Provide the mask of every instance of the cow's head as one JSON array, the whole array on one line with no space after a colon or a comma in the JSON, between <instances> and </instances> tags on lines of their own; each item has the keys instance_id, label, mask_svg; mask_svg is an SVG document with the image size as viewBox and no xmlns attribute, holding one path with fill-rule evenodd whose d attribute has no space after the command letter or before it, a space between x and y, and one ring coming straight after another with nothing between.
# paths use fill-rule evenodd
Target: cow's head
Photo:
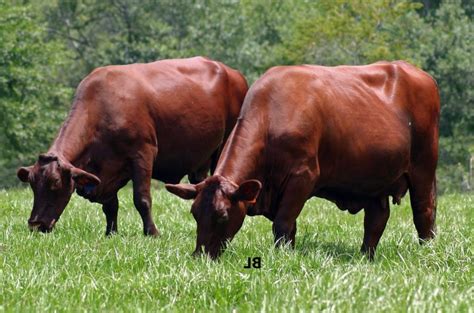
<instances>
[{"instance_id":1,"label":"cow's head","mask_svg":"<svg viewBox=\"0 0 474 313\"><path fill-rule=\"evenodd\" d=\"M191 209L191 212L197 223L197 237L196 248L193 254L198 255L202 253L202 245L207 254L214 259L218 257L224 250L227 242L231 240L241 227L246 214L248 205L255 202L262 186L260 182L256 180L248 180L238 185L221 176L215 175L196 185L192 184L179 184L175 185L167 184L166 187L168 191L184 199L195 199Z\"/></svg>"},{"instance_id":2,"label":"cow's head","mask_svg":"<svg viewBox=\"0 0 474 313\"><path fill-rule=\"evenodd\" d=\"M29 182L34 194L34 199L33 208L28 223L30 229L45 232L51 231L69 201L74 190L75 186L97 186L101 181L95 176L91 174L73 166L67 162L63 162L55 154L42 154L34 165L27 167L18 168L17 175L22 182Z\"/></svg>"}]
</instances>

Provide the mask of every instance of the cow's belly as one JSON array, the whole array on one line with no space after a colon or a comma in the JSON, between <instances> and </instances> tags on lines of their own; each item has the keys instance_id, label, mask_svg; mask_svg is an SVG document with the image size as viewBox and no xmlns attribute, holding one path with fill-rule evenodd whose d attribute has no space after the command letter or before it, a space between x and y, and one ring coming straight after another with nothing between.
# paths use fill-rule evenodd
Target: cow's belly
<instances>
[{"instance_id":1,"label":"cow's belly","mask_svg":"<svg viewBox=\"0 0 474 313\"><path fill-rule=\"evenodd\" d=\"M384 138L366 138L365 144L359 144L363 141L343 144L332 159L323 157L320 163L320 178L316 184L314 194L316 196L328 199L335 203L340 209L347 210L352 213L356 213L369 205L385 205L388 196L393 196L393 203L398 203L405 194L408 188L407 174L410 160L410 140L408 136L388 135Z\"/></svg>"},{"instance_id":2,"label":"cow's belly","mask_svg":"<svg viewBox=\"0 0 474 313\"><path fill-rule=\"evenodd\" d=\"M170 138L165 144L162 140L159 144L157 157L154 163L153 172L153 178L170 183L178 182L184 176L194 172L209 164L209 160L215 151L219 148L224 136L224 130L216 129L209 133L201 132L196 132L195 137L192 136L188 137L182 136L179 138Z\"/></svg>"},{"instance_id":3,"label":"cow's belly","mask_svg":"<svg viewBox=\"0 0 474 313\"><path fill-rule=\"evenodd\" d=\"M397 132L385 133L365 133L361 132L357 133L352 137L345 138L338 143L337 148L331 149L332 155L319 155L320 178L319 183L319 188L329 188L340 191L346 191L351 194L365 196L374 196L384 192L386 190L408 171L410 159L410 137L407 131L399 129Z\"/></svg>"},{"instance_id":4,"label":"cow's belly","mask_svg":"<svg viewBox=\"0 0 474 313\"><path fill-rule=\"evenodd\" d=\"M408 155L401 154L393 157L377 157L369 158L362 160L352 162L354 163L345 162L334 168L332 168L330 173L326 173L324 164L320 164L321 179L319 183L321 187L331 188L349 191L354 194L368 196L376 195L382 192L388 188L398 179L408 171L409 163Z\"/></svg>"},{"instance_id":5,"label":"cow's belly","mask_svg":"<svg viewBox=\"0 0 474 313\"><path fill-rule=\"evenodd\" d=\"M361 192L360 189L349 189L353 186L337 186L339 187L326 186L320 187L314 192L313 196L324 198L333 202L342 210L346 210L353 214L354 214L369 206L384 206L388 205L388 197L391 196L393 204L400 204L401 199L406 193L408 189L408 177L404 174L399 177L393 182L390 184L384 184L380 185L376 192L371 193L369 192Z\"/></svg>"}]
</instances>

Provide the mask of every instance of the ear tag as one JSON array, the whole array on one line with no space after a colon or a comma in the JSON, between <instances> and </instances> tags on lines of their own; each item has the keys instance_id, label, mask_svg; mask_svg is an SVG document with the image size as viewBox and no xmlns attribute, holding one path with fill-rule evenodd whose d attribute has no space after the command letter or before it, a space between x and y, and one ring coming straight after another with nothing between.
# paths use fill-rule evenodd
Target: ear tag
<instances>
[{"instance_id":1,"label":"ear tag","mask_svg":"<svg viewBox=\"0 0 474 313\"><path fill-rule=\"evenodd\" d=\"M85 194L86 193L88 194L94 190L95 186L94 184L88 183L90 184L86 184L84 187Z\"/></svg>"}]
</instances>

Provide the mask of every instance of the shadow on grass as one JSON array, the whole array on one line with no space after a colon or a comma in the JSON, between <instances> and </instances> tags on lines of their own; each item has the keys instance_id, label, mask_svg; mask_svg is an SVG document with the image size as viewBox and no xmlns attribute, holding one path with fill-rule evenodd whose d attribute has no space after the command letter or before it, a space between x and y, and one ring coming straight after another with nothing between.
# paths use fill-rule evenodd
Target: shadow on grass
<instances>
[{"instance_id":1,"label":"shadow on grass","mask_svg":"<svg viewBox=\"0 0 474 313\"><path fill-rule=\"evenodd\" d=\"M319 240L316 238L309 238L309 236L302 236L298 242L298 237L297 242L294 251L305 256L312 254L320 254L325 257L329 257L333 259L337 260L343 263L351 263L355 261L360 261L364 256L360 253L359 246L356 246L344 243L327 241L323 239Z\"/></svg>"},{"instance_id":2,"label":"shadow on grass","mask_svg":"<svg viewBox=\"0 0 474 313\"><path fill-rule=\"evenodd\" d=\"M428 251L433 251L434 247L435 241L430 241L427 243L421 245L415 240L411 241L411 240L401 243L394 241L385 241L378 245L374 260L370 261L360 250L360 245L349 242L348 243L340 242L332 242L325 238L316 238L308 236L304 236L296 243L295 252L307 257L312 254L317 254L334 259L337 263L358 263L362 261L366 261L371 264L382 262L386 259L395 260L407 258L411 255L415 255Z\"/></svg>"}]
</instances>

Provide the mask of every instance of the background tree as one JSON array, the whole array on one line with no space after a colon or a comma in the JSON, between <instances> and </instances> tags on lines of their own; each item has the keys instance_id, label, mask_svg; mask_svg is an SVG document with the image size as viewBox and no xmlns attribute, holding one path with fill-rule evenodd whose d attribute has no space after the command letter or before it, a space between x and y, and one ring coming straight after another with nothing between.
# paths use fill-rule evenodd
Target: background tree
<instances>
[{"instance_id":1,"label":"background tree","mask_svg":"<svg viewBox=\"0 0 474 313\"><path fill-rule=\"evenodd\" d=\"M454 0L442 4L436 12L434 16L429 18L428 22L431 27L427 27L427 32L425 38L427 44L423 46L425 57L424 67L433 75L438 82L441 93L442 104L441 127L440 131L442 136L466 135L474 133L474 34L474 24L461 6L461 1Z\"/></svg>"},{"instance_id":2,"label":"background tree","mask_svg":"<svg viewBox=\"0 0 474 313\"><path fill-rule=\"evenodd\" d=\"M454 191L466 189L474 189L474 181L468 179L469 156L474 154L474 35L474 24L472 20L473 4L458 0L441 2L437 10L427 17L427 22L430 26L426 28L422 50L424 55L424 68L434 76L438 83L441 99L440 144L440 166L438 172L441 191ZM471 18L467 12L471 12Z\"/></svg>"},{"instance_id":3,"label":"background tree","mask_svg":"<svg viewBox=\"0 0 474 313\"><path fill-rule=\"evenodd\" d=\"M415 9L419 8L420 4L406 1L376 0L372 1L344 0L322 0L315 3L303 3L301 8L305 15L293 14L293 20L283 38L284 46L282 53L282 59L288 63L305 63L329 65L346 64L365 64L383 60L405 59L417 64L421 63L417 42L419 41L424 24L420 17L416 14Z\"/></svg>"},{"instance_id":4,"label":"background tree","mask_svg":"<svg viewBox=\"0 0 474 313\"><path fill-rule=\"evenodd\" d=\"M58 65L62 63L67 56L67 52L59 43L54 41L44 42L46 33L44 24L38 23L29 6L12 6L0 1L0 114L1 118L0 129L0 186L8 185L12 183L14 176L14 170L19 164L32 162L36 156L46 148L46 144L54 135L65 114L64 104L66 98L69 98L71 89L56 80Z\"/></svg>"},{"instance_id":5,"label":"background tree","mask_svg":"<svg viewBox=\"0 0 474 313\"><path fill-rule=\"evenodd\" d=\"M14 173L17 166L34 159L38 153L45 150L59 127L72 99L72 92L83 78L96 67L112 64L123 64L202 55L221 61L244 72L250 84L273 65L310 63L326 65L349 64L366 64L381 60L403 59L413 63L430 73L438 82L442 103L439 179L441 191L461 191L462 181L466 185L469 155L474 153L474 91L473 24L474 2L467 0L375 0L371 1L349 0L326 0L312 1L290 0L193 0L95 0L11 1L0 0L0 112L2 120L0 138L0 186L8 186L16 183Z\"/></svg>"}]
</instances>

